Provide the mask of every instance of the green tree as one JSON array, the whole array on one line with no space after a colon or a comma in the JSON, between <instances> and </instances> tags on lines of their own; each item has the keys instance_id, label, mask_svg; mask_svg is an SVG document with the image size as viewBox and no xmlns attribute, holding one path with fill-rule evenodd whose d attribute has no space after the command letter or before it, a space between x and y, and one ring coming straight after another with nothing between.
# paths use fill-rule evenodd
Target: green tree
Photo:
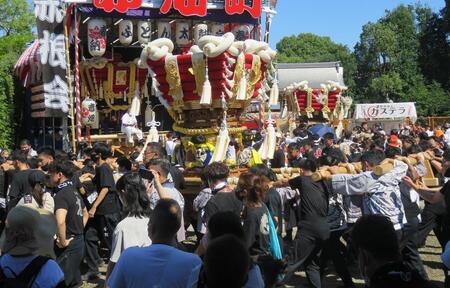
<instances>
[{"instance_id":1,"label":"green tree","mask_svg":"<svg viewBox=\"0 0 450 288\"><path fill-rule=\"evenodd\" d=\"M441 86L439 82L448 79L449 69L445 73L443 70L448 69L449 61L443 62L444 57L429 62L427 57L436 53L440 55L445 54L441 51L447 42L443 38L443 32L436 33L435 25L436 17L429 8L421 6L416 7L401 5L391 11L386 11L386 15L374 23L369 23L364 26L354 52L357 63L356 92L356 100L366 102L374 102L392 100L396 102L403 101L409 101L416 102L419 113L424 116L431 115L445 114L448 110L450 95ZM439 71L440 78L430 72L437 67L442 67ZM421 73L429 71L425 76Z\"/></svg>"},{"instance_id":2,"label":"green tree","mask_svg":"<svg viewBox=\"0 0 450 288\"><path fill-rule=\"evenodd\" d=\"M424 9L418 9L418 15L427 14L418 19L421 27L423 27L420 31L420 39L419 62L423 74L427 81L436 81L448 90L450 87L450 44L447 39L449 32L450 23L446 11L449 9L450 1L447 1L447 7L443 9L440 13L434 13L430 10L429 12L423 12Z\"/></svg>"},{"instance_id":3,"label":"green tree","mask_svg":"<svg viewBox=\"0 0 450 288\"><path fill-rule=\"evenodd\" d=\"M278 56L277 58L280 63L301 63L316 62L341 61L344 68L344 75L347 85L352 86L354 83L353 78L356 71L356 62L350 50L345 46L334 42L328 37L319 36L311 33L303 33L295 36L284 37L277 45Z\"/></svg>"},{"instance_id":4,"label":"green tree","mask_svg":"<svg viewBox=\"0 0 450 288\"><path fill-rule=\"evenodd\" d=\"M25 96L21 94L15 94L15 91L20 91L20 89L15 89L15 81L12 69L15 62L25 48L27 43L33 39L32 29L34 21L34 17L26 0L0 0L0 38L0 136L0 147L12 147L15 131L21 121L21 114L22 110L20 106L21 101Z\"/></svg>"}]
</instances>

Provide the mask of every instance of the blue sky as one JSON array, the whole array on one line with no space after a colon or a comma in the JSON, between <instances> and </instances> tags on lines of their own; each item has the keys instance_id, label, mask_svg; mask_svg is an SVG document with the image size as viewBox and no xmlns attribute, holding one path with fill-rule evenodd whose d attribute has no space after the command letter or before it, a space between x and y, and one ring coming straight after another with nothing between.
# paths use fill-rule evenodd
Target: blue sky
<instances>
[{"instance_id":1,"label":"blue sky","mask_svg":"<svg viewBox=\"0 0 450 288\"><path fill-rule=\"evenodd\" d=\"M278 13L275 17L271 28L270 41L270 46L275 49L278 41L285 36L295 35L308 32L323 36L329 36L333 41L347 45L352 51L354 46L358 41L362 30L362 26L370 21L374 22L383 16L386 9L390 10L401 4L414 4L418 1L404 0L278 0L277 11ZM445 6L445 0L422 0L420 3L427 5L437 12Z\"/></svg>"}]
</instances>

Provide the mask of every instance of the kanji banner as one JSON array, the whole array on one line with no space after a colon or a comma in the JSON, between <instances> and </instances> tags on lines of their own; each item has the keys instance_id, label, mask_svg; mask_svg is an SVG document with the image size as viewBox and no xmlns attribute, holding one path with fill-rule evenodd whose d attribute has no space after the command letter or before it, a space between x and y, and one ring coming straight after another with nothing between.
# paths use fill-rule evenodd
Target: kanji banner
<instances>
[{"instance_id":1,"label":"kanji banner","mask_svg":"<svg viewBox=\"0 0 450 288\"><path fill-rule=\"evenodd\" d=\"M37 22L38 40L39 44L38 55L38 62L42 75L42 85L39 93L32 98L33 106L37 108L32 111L32 117L61 117L67 114L69 109L68 88L66 76L66 55L64 29L64 13L62 5L62 0L35 0L35 14Z\"/></svg>"},{"instance_id":2,"label":"kanji banner","mask_svg":"<svg viewBox=\"0 0 450 288\"><path fill-rule=\"evenodd\" d=\"M255 19L260 17L262 12L262 6L266 4L268 0L262 1L264 0L91 0L94 6L107 12L118 11L116 12L125 13L130 10L137 9L147 4L151 4L151 6L160 7L160 12L167 15L170 11L174 10L184 16L194 16L203 17L207 15L208 4L215 4L222 5L228 15L242 14L246 11Z\"/></svg>"},{"instance_id":3,"label":"kanji banner","mask_svg":"<svg viewBox=\"0 0 450 288\"><path fill-rule=\"evenodd\" d=\"M361 119L396 119L409 117L414 123L417 119L417 114L415 104L411 102L407 102L405 103L388 103L366 104L356 104L355 115L354 115L356 120Z\"/></svg>"}]
</instances>

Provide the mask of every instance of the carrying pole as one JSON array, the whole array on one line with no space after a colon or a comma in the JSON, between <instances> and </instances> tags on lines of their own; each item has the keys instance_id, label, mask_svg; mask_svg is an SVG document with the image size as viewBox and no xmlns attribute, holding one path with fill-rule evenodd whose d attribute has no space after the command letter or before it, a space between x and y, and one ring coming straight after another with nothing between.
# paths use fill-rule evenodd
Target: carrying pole
<instances>
[{"instance_id":1,"label":"carrying pole","mask_svg":"<svg viewBox=\"0 0 450 288\"><path fill-rule=\"evenodd\" d=\"M67 16L65 18L64 32L65 34L66 57L68 88L70 107L71 128L72 134L72 152L75 153L77 152L75 123L75 114L74 110L75 108L74 103L73 90L71 74L71 70L69 50L69 41L68 24L68 20ZM72 9L72 4L67 10ZM66 11L66 15L67 15L68 15L67 11Z\"/></svg>"}]
</instances>

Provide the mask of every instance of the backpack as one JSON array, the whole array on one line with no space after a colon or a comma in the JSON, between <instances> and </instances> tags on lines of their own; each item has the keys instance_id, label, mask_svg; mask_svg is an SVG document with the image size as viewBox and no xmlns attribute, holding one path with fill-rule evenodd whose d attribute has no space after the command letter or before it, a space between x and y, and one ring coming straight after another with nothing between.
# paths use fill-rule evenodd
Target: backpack
<instances>
[{"instance_id":1,"label":"backpack","mask_svg":"<svg viewBox=\"0 0 450 288\"><path fill-rule=\"evenodd\" d=\"M2 268L0 266L0 287L9 288L28 288L32 286L37 276L43 267L47 262L51 258L40 256L38 256L29 263L19 275L15 275L13 271L13 274L17 277L13 278L7 278L4 273Z\"/></svg>"}]
</instances>

